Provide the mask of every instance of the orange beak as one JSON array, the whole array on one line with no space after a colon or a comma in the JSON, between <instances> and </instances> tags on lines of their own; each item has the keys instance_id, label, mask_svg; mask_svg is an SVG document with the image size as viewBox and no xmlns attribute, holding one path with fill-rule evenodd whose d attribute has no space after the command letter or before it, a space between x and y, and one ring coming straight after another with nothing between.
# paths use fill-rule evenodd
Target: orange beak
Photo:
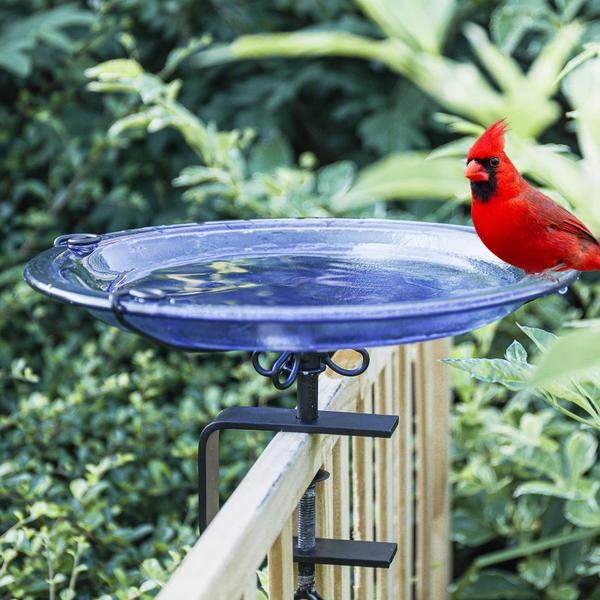
<instances>
[{"instance_id":1,"label":"orange beak","mask_svg":"<svg viewBox=\"0 0 600 600\"><path fill-rule=\"evenodd\" d=\"M465 172L465 177L473 182L484 181L489 181L489 176L487 172L483 166L475 160L470 160L467 165Z\"/></svg>"}]
</instances>

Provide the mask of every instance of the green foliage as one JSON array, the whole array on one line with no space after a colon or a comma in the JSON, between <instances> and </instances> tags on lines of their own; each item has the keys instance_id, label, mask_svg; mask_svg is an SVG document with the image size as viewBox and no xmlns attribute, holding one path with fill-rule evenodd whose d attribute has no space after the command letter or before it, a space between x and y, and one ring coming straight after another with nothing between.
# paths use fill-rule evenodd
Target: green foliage
<instances>
[{"instance_id":1,"label":"green foliage","mask_svg":"<svg viewBox=\"0 0 600 600\"><path fill-rule=\"evenodd\" d=\"M0 82L6 92L0 104L0 188L0 598L152 598L195 539L195 445L200 428L224 406L275 401L270 387L254 374L245 355L188 357L159 348L39 297L21 281L24 261L68 231L105 231L188 220L338 214L392 215L467 222L462 206L438 201L463 198L466 191L459 154L489 120L508 114L513 120L512 150L527 173L594 217L596 143L594 2L519 2L344 0L256 0L251 6L239 0L198 4L189 0L106 0L77 4L46 0L11 1L0 6ZM548 383L532 394L530 349L513 343L504 359L475 363L521 334L509 319L464 338L454 351L466 370L455 371L457 402L454 413L455 595L460 598L595 598L599 567L596 450L595 382ZM598 317L600 295L597 286L580 282L566 299L558 296L530 304L518 313L532 346L545 346L551 336L533 327L555 330L567 319ZM222 444L223 493L231 489L266 441L265 435L227 435ZM576 159L559 102L573 109L582 161ZM553 122L552 139L572 149L534 145L532 140ZM509 58L488 42L487 28L493 39L512 53ZM572 49L585 52L563 70ZM450 145L449 129L464 136ZM407 200L384 207L379 199ZM563 412L549 410L538 394Z\"/></svg>"},{"instance_id":2,"label":"green foliage","mask_svg":"<svg viewBox=\"0 0 600 600\"><path fill-rule=\"evenodd\" d=\"M400 2L381 0L359 0L357 5L379 26L386 37L382 39L335 31L305 31L241 36L230 44L202 51L196 61L201 67L230 61L280 56L348 56L377 61L408 79L444 108L484 126L500 118L508 118L513 134L509 150L520 170L555 191L566 202L576 208L595 230L600 230L600 202L597 197L600 149L600 131L596 109L600 92L600 59L585 55L588 60L572 70L564 80L563 91L573 110L583 160L557 153L557 148L536 145L531 142L560 117L560 107L555 99L563 67L586 30L582 24L571 20L583 9L584 1L558 2L556 12L545 2L505 2L495 10L491 20L492 32L503 48L493 45L483 27L467 22L463 29L474 58L483 68L476 67L474 62L460 62L441 55L440 50L447 31L448 17L456 4L450 0L438 2ZM401 156L392 155L371 166L357 177L357 184L337 206L361 206L379 199L412 198L443 198L457 195L457 190L464 190L461 163L449 156L463 156L465 147L473 141L470 137L467 144L452 145L452 151L417 170ZM527 69L503 51L512 51L529 31L543 31L546 44L540 45ZM432 181L440 181L439 188L432 189ZM423 156L415 155L417 161L422 162Z\"/></svg>"},{"instance_id":3,"label":"green foliage","mask_svg":"<svg viewBox=\"0 0 600 600\"><path fill-rule=\"evenodd\" d=\"M588 376L592 373L596 374L600 361L600 331L597 326L588 326L576 331L564 334L552 344L548 351L542 358L532 378L532 385L540 385L555 381L562 381L572 376ZM581 321L578 325L584 325L598 322L594 320L589 322Z\"/></svg>"},{"instance_id":4,"label":"green foliage","mask_svg":"<svg viewBox=\"0 0 600 600\"><path fill-rule=\"evenodd\" d=\"M136 95L143 107L115 122L109 130L109 135L116 137L127 131L141 129L154 133L168 127L177 129L203 165L185 167L173 182L175 186L188 188L182 198L196 205L221 203L223 212L229 209L236 217L323 216L328 215L327 208L335 205L335 199L346 192L354 179L354 166L347 162L335 163L313 172L314 156L306 154L299 159L306 166L298 168L284 165L289 152L282 137L253 147L248 153L244 153L254 136L253 130L220 132L212 125L206 125L176 100L181 82L176 80L166 85L159 77L145 73L139 64L131 60L122 59L108 61L88 70L86 75L94 80L87 86L94 92L122 92Z\"/></svg>"},{"instance_id":5,"label":"green foliage","mask_svg":"<svg viewBox=\"0 0 600 600\"><path fill-rule=\"evenodd\" d=\"M518 341L514 341L506 351L504 359L472 358L446 359L447 364L468 372L471 377L486 383L498 383L513 391L523 391L523 393L535 393L541 396L552 406L572 418L586 425L600 430L600 406L597 399L600 395L600 381L589 369L589 364L585 364L576 372L582 376L576 380L572 378L557 382L555 377L533 378L536 369L528 361L528 355L524 348ZM558 360L553 349L557 336L540 329L522 326L521 330L534 344L537 349L542 352L548 351L551 359L554 354L554 365L556 369ZM561 344L564 340L559 341L559 348L573 352L573 345ZM567 366L571 365L571 357L563 353L562 359Z\"/></svg>"},{"instance_id":6,"label":"green foliage","mask_svg":"<svg viewBox=\"0 0 600 600\"><path fill-rule=\"evenodd\" d=\"M459 369L455 381L462 400L454 412L452 429L454 448L452 476L454 484L453 536L457 561L461 574L453 585L453 597L459 599L500 598L594 598L600 593L591 559L598 551L595 541L599 532L597 435L581 427L579 417L585 414L585 406L576 406L577 418L553 403L564 401L558 389L540 389L533 393L526 388L531 367L526 349L518 342L512 342L503 359L467 358L474 348L467 342L453 350L458 357L445 361ZM539 329L522 327L523 332L537 351L542 351L555 337ZM586 397L582 389L575 385L564 394L580 400ZM506 403L503 389L521 390ZM561 411L543 407L538 397L550 402ZM461 371L469 373L474 379L462 379Z\"/></svg>"},{"instance_id":7,"label":"green foliage","mask_svg":"<svg viewBox=\"0 0 600 600\"><path fill-rule=\"evenodd\" d=\"M40 43L46 44L50 47L69 53L74 52L76 47L74 41L62 30L76 26L88 26L95 21L94 15L87 11L81 10L72 5L65 5L29 16L0 30L0 67L9 71L18 76L25 77L31 72L32 64L31 51Z\"/></svg>"}]
</instances>

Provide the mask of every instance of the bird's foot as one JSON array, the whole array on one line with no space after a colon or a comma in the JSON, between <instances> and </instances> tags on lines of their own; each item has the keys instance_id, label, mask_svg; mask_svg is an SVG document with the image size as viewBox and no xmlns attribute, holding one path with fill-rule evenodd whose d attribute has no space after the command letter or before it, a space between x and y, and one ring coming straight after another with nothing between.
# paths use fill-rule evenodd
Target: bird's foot
<instances>
[{"instance_id":1,"label":"bird's foot","mask_svg":"<svg viewBox=\"0 0 600 600\"><path fill-rule=\"evenodd\" d=\"M558 276L555 271L551 270L547 270L549 271L544 271L540 273L539 274L540 277L557 285L560 281Z\"/></svg>"},{"instance_id":2,"label":"bird's foot","mask_svg":"<svg viewBox=\"0 0 600 600\"><path fill-rule=\"evenodd\" d=\"M562 262L554 267L550 268L538 273L531 274L529 275L540 277L555 284L560 284L559 273L563 271L567 268Z\"/></svg>"}]
</instances>

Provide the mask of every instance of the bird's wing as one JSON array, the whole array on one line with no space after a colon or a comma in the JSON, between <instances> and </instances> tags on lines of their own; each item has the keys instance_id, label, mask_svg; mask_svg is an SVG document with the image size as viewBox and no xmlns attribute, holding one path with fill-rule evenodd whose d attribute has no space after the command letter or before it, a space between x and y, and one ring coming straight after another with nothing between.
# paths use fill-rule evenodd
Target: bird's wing
<instances>
[{"instance_id":1,"label":"bird's wing","mask_svg":"<svg viewBox=\"0 0 600 600\"><path fill-rule=\"evenodd\" d=\"M528 201L534 206L538 217L541 217L547 221L548 225L558 230L564 231L599 246L598 241L591 231L576 217L549 197L533 187L530 187L527 196Z\"/></svg>"}]
</instances>

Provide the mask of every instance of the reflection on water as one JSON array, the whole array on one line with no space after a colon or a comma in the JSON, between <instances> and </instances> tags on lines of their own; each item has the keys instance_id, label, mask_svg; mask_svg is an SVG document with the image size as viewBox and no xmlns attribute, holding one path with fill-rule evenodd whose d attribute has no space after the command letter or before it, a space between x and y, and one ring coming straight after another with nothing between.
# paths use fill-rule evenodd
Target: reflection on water
<instances>
[{"instance_id":1,"label":"reflection on water","mask_svg":"<svg viewBox=\"0 0 600 600\"><path fill-rule=\"evenodd\" d=\"M457 264L456 256L450 265L439 264L439 253L435 263L425 259L377 257L363 258L302 254L275 256L268 255L207 262L200 261L158 270L130 285L164 289L177 303L241 305L276 305L280 306L321 305L370 305L412 300L417 301L461 295L470 290L499 286L499 277L508 283L506 272L476 269L466 258L462 264Z\"/></svg>"}]
</instances>

